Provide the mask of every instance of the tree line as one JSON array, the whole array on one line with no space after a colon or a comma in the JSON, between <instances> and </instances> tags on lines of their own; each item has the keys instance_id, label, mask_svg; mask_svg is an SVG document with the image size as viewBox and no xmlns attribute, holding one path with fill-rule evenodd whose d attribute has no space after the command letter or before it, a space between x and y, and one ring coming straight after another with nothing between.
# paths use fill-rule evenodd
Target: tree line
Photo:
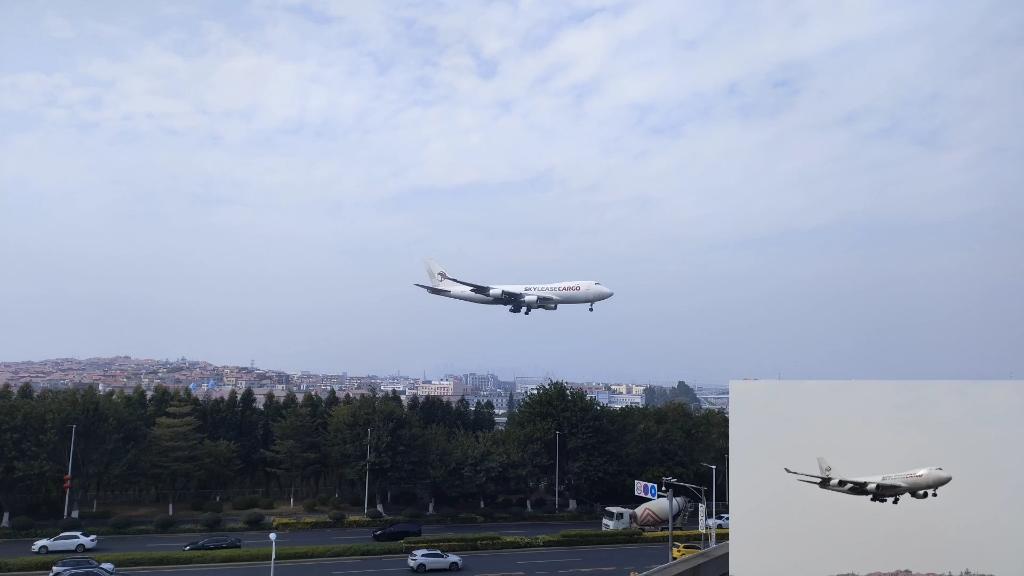
<instances>
[{"instance_id":1,"label":"tree line","mask_svg":"<svg viewBox=\"0 0 1024 576\"><path fill-rule=\"evenodd\" d=\"M503 429L497 429L492 403L447 402L437 397L414 397L405 402L396 392L339 397L333 390L326 396L267 393L261 406L251 388L222 398L199 397L186 388L172 390L158 385L149 396L143 389L101 393L94 388L35 391L31 384L0 386L0 505L5 512L57 516L63 511L63 477L67 471L73 424L75 428L71 500L87 505L87 496L175 501L206 491L223 492L225 498L262 489L299 498L327 494L362 501L368 472L371 506L383 507L394 499L402 505L487 505L498 498L533 497L539 493L553 494L557 457L560 495L570 501L617 503L630 501L634 479L658 481L664 475L711 488L705 462L724 466L728 444L728 418L722 412L695 410L686 403L672 402L656 407L610 409L561 382L550 382L516 404Z\"/></svg>"}]
</instances>

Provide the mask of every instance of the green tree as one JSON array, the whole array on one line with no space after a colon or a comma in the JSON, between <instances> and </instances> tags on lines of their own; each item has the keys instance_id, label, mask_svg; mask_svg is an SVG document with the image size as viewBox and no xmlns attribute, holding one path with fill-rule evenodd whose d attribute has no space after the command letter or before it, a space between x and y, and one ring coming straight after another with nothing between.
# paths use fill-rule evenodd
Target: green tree
<instances>
[{"instance_id":1,"label":"green tree","mask_svg":"<svg viewBox=\"0 0 1024 576\"><path fill-rule=\"evenodd\" d=\"M154 477L169 489L169 504L168 513L173 515L173 503L178 490L194 480L197 461L197 449L202 440L198 431L199 423L191 414L192 407L179 400L166 409L166 416L156 417L151 435L148 453L148 466Z\"/></svg>"}]
</instances>

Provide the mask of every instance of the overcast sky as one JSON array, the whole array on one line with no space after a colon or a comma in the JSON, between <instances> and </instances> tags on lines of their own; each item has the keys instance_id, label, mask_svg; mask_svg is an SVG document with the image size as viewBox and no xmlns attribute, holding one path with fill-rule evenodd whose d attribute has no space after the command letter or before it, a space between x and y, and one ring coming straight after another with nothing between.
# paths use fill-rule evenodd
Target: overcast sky
<instances>
[{"instance_id":1,"label":"overcast sky","mask_svg":"<svg viewBox=\"0 0 1024 576\"><path fill-rule=\"evenodd\" d=\"M1024 375L1024 238L1021 158L1024 154L1024 7L1021 2L787 2L456 2L443 3L349 2L0 2L0 356L5 360L121 354L159 358L179 356L281 369L441 375L448 370L606 380L723 382L738 377L1005 378ZM424 258L434 258L457 277L487 284L598 280L616 292L609 301L529 315L433 297L411 285L425 280Z\"/></svg>"},{"instance_id":2,"label":"overcast sky","mask_svg":"<svg viewBox=\"0 0 1024 576\"><path fill-rule=\"evenodd\" d=\"M1018 446L1024 437L1024 385L1010 381L913 382L873 381L844 382L742 381L731 384L730 473L733 551L729 571L737 576L772 574L814 576L908 569L920 572L972 571L1000 576L1020 574L1020 520L1024 515L1024 504L1019 495L1024 466ZM797 481L782 468L818 475L817 456L826 457L835 474L852 477L897 473L938 465L953 476L951 482L938 490L939 497L920 500L904 497L897 505L831 492Z\"/></svg>"}]
</instances>

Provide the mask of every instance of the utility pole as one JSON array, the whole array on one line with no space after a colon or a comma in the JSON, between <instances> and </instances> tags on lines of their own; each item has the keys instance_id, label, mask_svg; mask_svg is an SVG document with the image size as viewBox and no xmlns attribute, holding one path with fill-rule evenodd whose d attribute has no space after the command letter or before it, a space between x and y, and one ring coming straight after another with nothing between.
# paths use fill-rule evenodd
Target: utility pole
<instances>
[{"instance_id":1,"label":"utility pole","mask_svg":"<svg viewBox=\"0 0 1024 576\"><path fill-rule=\"evenodd\" d=\"M555 512L558 513L559 480L559 466L560 462L559 455L559 444L560 432L556 431L556 470L555 493Z\"/></svg>"},{"instance_id":2,"label":"utility pole","mask_svg":"<svg viewBox=\"0 0 1024 576\"><path fill-rule=\"evenodd\" d=\"M370 437L371 429L368 429L367 451L366 472L365 492L364 503L364 516L368 515L368 506L369 468L370 446Z\"/></svg>"},{"instance_id":3,"label":"utility pole","mask_svg":"<svg viewBox=\"0 0 1024 576\"><path fill-rule=\"evenodd\" d=\"M72 471L72 466L74 449L76 425L71 425L73 430L72 435L71 448L71 452L69 457L68 476L64 514L64 518L68 517L69 498L71 489L70 486Z\"/></svg>"},{"instance_id":4,"label":"utility pole","mask_svg":"<svg viewBox=\"0 0 1024 576\"><path fill-rule=\"evenodd\" d=\"M716 520L716 501L715 492L716 488L715 483L716 466L704 463L701 464L712 469L713 477L712 488L713 496L713 500L711 517L714 522L710 535L711 546L714 546L716 541L716 536L718 525Z\"/></svg>"},{"instance_id":5,"label":"utility pole","mask_svg":"<svg viewBox=\"0 0 1024 576\"><path fill-rule=\"evenodd\" d=\"M669 515L669 562L674 561L673 548L674 547L673 540L673 528L674 524L673 507L674 503L673 488L669 486L667 494L668 495Z\"/></svg>"}]
</instances>

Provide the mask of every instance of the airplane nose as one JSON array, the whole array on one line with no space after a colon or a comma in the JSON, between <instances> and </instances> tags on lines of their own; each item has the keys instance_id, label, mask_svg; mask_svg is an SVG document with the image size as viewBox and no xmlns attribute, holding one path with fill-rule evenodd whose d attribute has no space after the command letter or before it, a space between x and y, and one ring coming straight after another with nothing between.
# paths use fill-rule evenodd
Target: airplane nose
<instances>
[{"instance_id":1,"label":"airplane nose","mask_svg":"<svg viewBox=\"0 0 1024 576\"><path fill-rule=\"evenodd\" d=\"M605 288L606 296L604 297L609 298L614 295L614 292L611 290L607 288Z\"/></svg>"}]
</instances>

